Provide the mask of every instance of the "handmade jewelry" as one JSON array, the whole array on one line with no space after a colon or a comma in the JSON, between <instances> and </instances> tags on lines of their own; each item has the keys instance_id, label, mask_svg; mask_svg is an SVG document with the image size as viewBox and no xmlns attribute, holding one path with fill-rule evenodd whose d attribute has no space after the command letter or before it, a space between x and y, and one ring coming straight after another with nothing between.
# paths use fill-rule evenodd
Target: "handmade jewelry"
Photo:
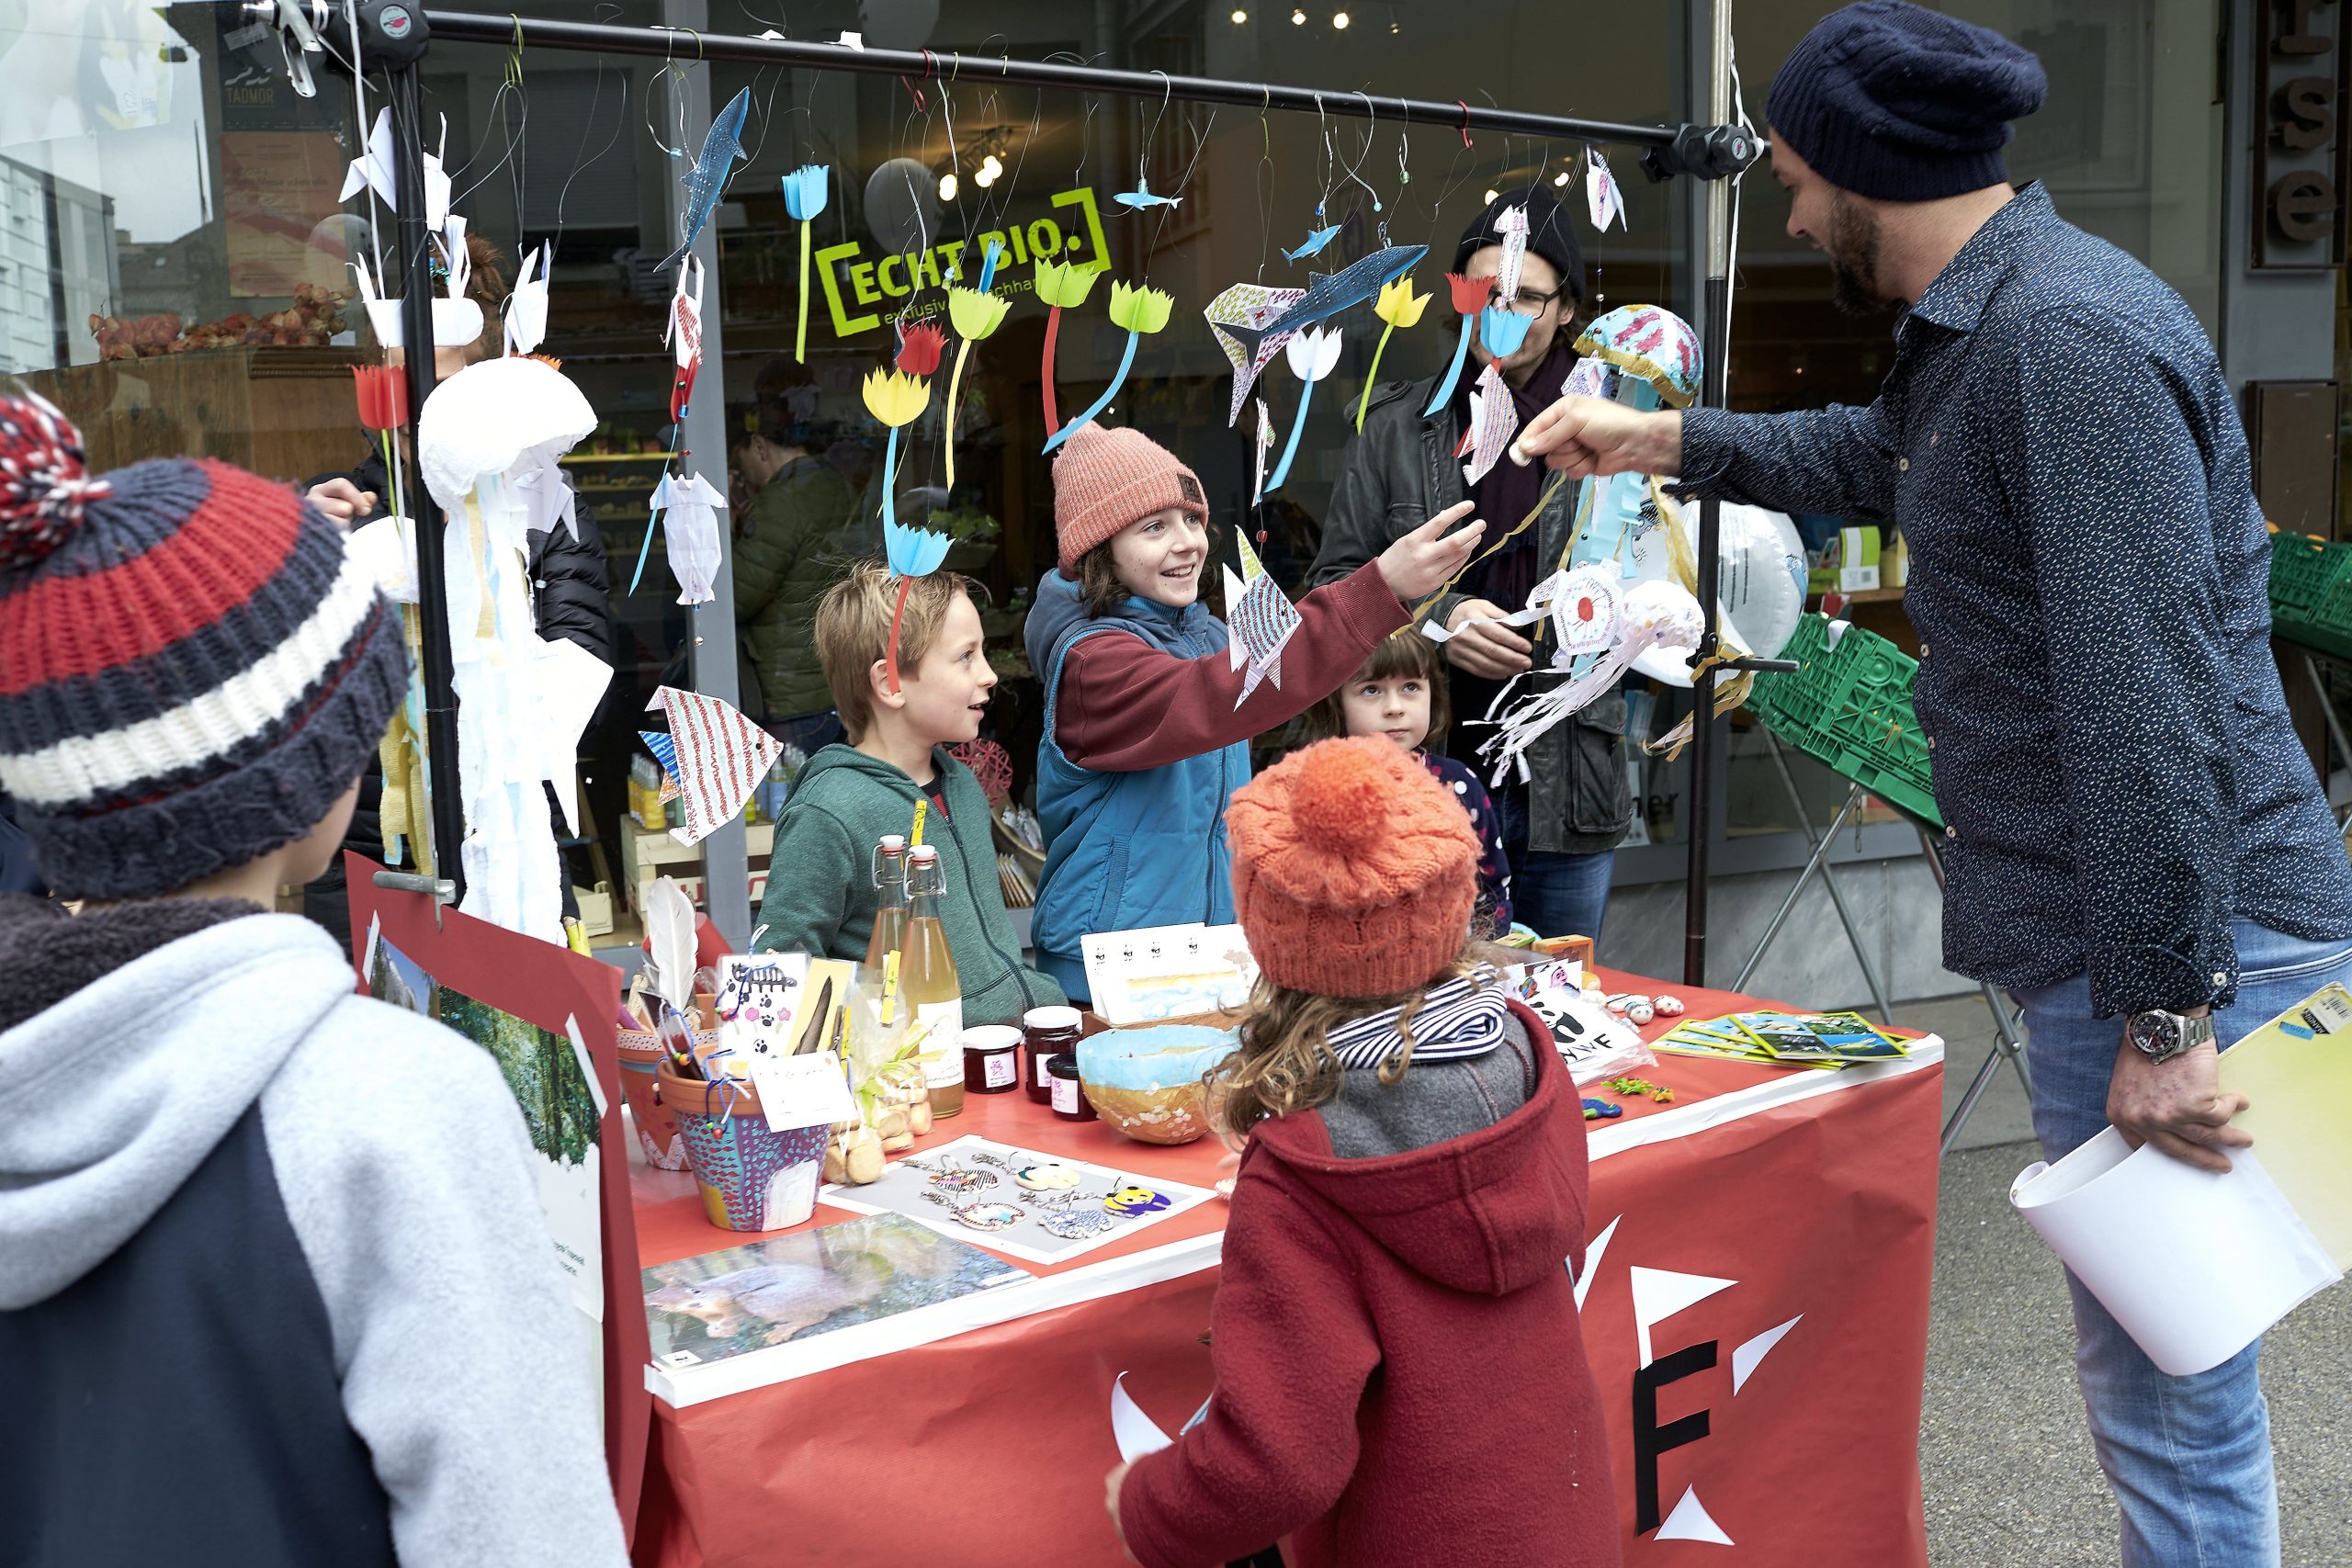
<instances>
[{"instance_id":1,"label":"handmade jewelry","mask_svg":"<svg viewBox=\"0 0 2352 1568\"><path fill-rule=\"evenodd\" d=\"M1132 1217L1170 1208L1172 1201L1168 1195L1138 1185L1128 1185L1114 1191L1102 1199L1102 1207L1110 1213L1122 1218Z\"/></svg>"},{"instance_id":2,"label":"handmade jewelry","mask_svg":"<svg viewBox=\"0 0 2352 1568\"><path fill-rule=\"evenodd\" d=\"M992 1173L967 1168L950 1161L939 1169L910 1160L905 1163L912 1168L926 1173L930 1185L946 1193L966 1194L980 1191L997 1185L997 1179Z\"/></svg>"},{"instance_id":3,"label":"handmade jewelry","mask_svg":"<svg viewBox=\"0 0 2352 1568\"><path fill-rule=\"evenodd\" d=\"M1080 1240L1102 1234L1114 1228L1115 1222L1111 1214L1100 1208L1052 1208L1036 1215L1036 1224L1050 1234L1060 1239Z\"/></svg>"},{"instance_id":4,"label":"handmade jewelry","mask_svg":"<svg viewBox=\"0 0 2352 1568\"><path fill-rule=\"evenodd\" d=\"M960 1205L945 1194L927 1191L922 1195L927 1200L947 1208L959 1224L977 1231L997 1231L1010 1227L1026 1217L1025 1211L1016 1205L1001 1201L983 1201Z\"/></svg>"}]
</instances>

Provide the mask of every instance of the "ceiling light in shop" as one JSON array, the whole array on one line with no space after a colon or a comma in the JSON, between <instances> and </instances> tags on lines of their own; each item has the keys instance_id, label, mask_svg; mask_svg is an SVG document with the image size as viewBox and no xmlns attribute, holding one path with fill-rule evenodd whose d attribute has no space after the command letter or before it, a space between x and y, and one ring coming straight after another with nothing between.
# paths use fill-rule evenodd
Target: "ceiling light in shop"
<instances>
[{"instance_id":1,"label":"ceiling light in shop","mask_svg":"<svg viewBox=\"0 0 2352 1568\"><path fill-rule=\"evenodd\" d=\"M984 184L992 183L1002 172L1003 166L996 155L991 152L984 157L978 172Z\"/></svg>"},{"instance_id":2,"label":"ceiling light in shop","mask_svg":"<svg viewBox=\"0 0 2352 1568\"><path fill-rule=\"evenodd\" d=\"M975 175L975 184L982 189L986 189L991 186L997 177L984 164Z\"/></svg>"},{"instance_id":3,"label":"ceiling light in shop","mask_svg":"<svg viewBox=\"0 0 2352 1568\"><path fill-rule=\"evenodd\" d=\"M1332 26L1337 29L1346 29L1350 25L1350 17L1348 13L1344 10L1334 13L1332 19Z\"/></svg>"},{"instance_id":4,"label":"ceiling light in shop","mask_svg":"<svg viewBox=\"0 0 2352 1568\"><path fill-rule=\"evenodd\" d=\"M1304 10L1295 8L1291 15L1291 20L1294 26L1304 26L1307 19L1306 15Z\"/></svg>"},{"instance_id":5,"label":"ceiling light in shop","mask_svg":"<svg viewBox=\"0 0 2352 1568\"><path fill-rule=\"evenodd\" d=\"M1566 187L1570 182L1571 175L1567 171L1564 170L1555 176L1554 183L1556 187Z\"/></svg>"},{"instance_id":6,"label":"ceiling light in shop","mask_svg":"<svg viewBox=\"0 0 2352 1568\"><path fill-rule=\"evenodd\" d=\"M1486 203L1490 205L1498 199L1498 192L1490 186L1485 193L1484 199Z\"/></svg>"},{"instance_id":7,"label":"ceiling light in shop","mask_svg":"<svg viewBox=\"0 0 2352 1568\"><path fill-rule=\"evenodd\" d=\"M1230 14L1230 20L1237 25L1246 23L1248 19L1248 13L1245 9L1236 8Z\"/></svg>"},{"instance_id":8,"label":"ceiling light in shop","mask_svg":"<svg viewBox=\"0 0 2352 1568\"><path fill-rule=\"evenodd\" d=\"M941 175L938 187L939 197L942 201L953 201L956 199L959 187L957 176L953 172Z\"/></svg>"}]
</instances>

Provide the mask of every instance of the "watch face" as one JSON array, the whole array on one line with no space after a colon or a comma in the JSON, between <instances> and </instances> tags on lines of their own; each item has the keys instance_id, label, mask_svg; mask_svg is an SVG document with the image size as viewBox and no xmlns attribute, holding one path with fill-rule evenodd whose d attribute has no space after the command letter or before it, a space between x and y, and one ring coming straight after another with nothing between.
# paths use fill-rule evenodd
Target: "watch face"
<instances>
[{"instance_id":1,"label":"watch face","mask_svg":"<svg viewBox=\"0 0 2352 1568\"><path fill-rule=\"evenodd\" d=\"M2129 1031L2132 1043L2144 1054L2154 1055L2169 1051L2176 1043L2178 1023L2171 1015L2160 1012L2135 1014L2130 1021Z\"/></svg>"}]
</instances>

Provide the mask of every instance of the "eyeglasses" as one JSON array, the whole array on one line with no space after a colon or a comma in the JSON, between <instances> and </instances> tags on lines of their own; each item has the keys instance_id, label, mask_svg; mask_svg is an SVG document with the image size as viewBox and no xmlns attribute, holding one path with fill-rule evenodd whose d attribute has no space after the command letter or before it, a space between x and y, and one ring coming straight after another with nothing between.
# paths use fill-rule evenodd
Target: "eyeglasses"
<instances>
[{"instance_id":1,"label":"eyeglasses","mask_svg":"<svg viewBox=\"0 0 2352 1568\"><path fill-rule=\"evenodd\" d=\"M1513 313L1531 318L1539 317L1549 305L1565 292L1565 288L1545 292L1521 288L1507 305Z\"/></svg>"}]
</instances>

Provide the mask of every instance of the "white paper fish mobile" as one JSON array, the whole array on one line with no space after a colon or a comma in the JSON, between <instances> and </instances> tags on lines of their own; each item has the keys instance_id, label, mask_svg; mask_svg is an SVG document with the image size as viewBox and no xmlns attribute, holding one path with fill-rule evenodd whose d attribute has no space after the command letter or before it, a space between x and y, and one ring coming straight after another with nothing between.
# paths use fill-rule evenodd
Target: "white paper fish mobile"
<instances>
[{"instance_id":1,"label":"white paper fish mobile","mask_svg":"<svg viewBox=\"0 0 2352 1568\"><path fill-rule=\"evenodd\" d=\"M652 498L652 505L662 512L669 564L682 589L677 604L690 605L711 602L715 597L715 579L721 561L721 532L716 513L728 506L727 497L699 475L664 474Z\"/></svg>"}]
</instances>

